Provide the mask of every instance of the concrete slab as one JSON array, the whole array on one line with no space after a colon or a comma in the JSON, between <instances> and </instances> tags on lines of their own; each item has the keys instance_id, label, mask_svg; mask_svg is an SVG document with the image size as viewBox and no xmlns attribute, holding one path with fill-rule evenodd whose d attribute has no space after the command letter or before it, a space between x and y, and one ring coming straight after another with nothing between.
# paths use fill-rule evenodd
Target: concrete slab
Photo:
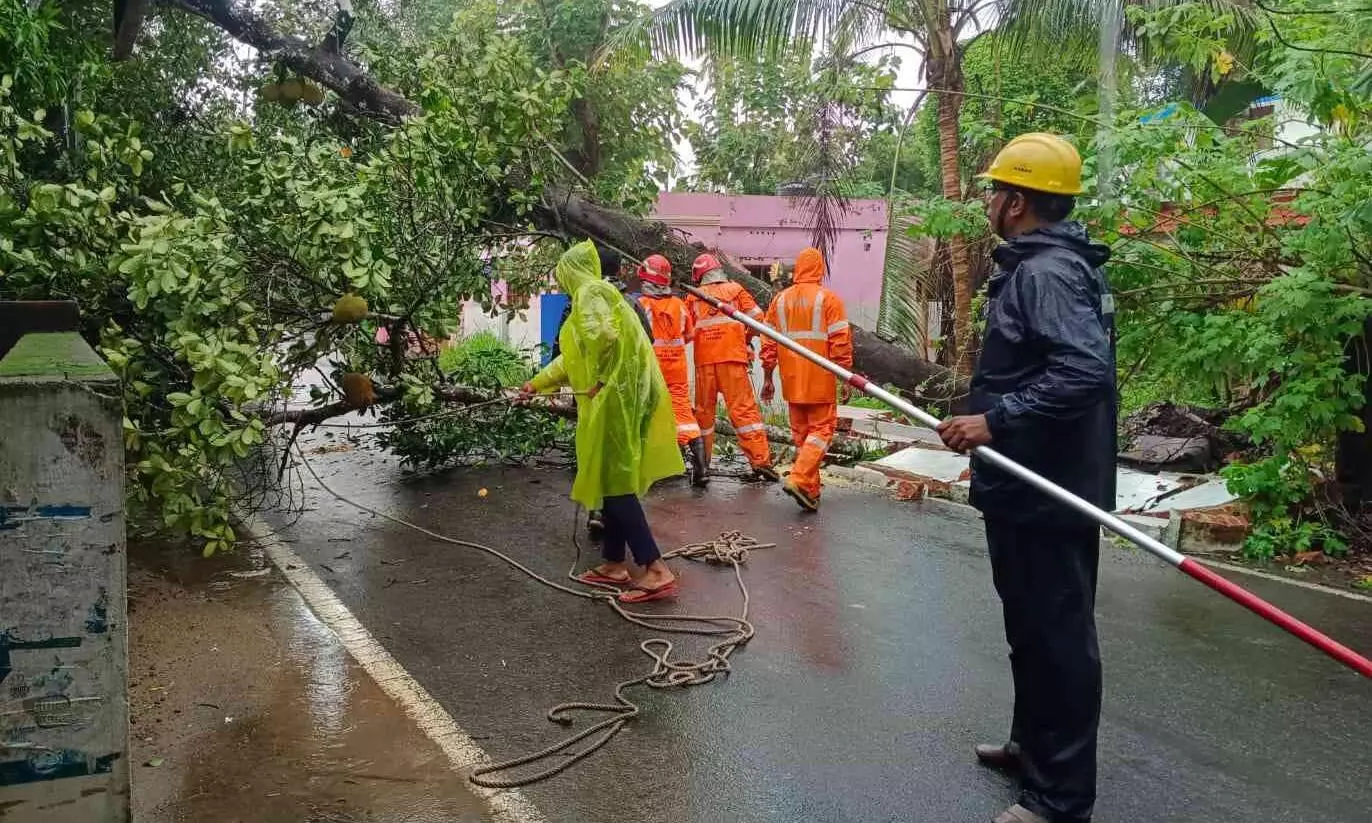
<instances>
[{"instance_id":1,"label":"concrete slab","mask_svg":"<svg viewBox=\"0 0 1372 823\"><path fill-rule=\"evenodd\" d=\"M853 432L896 443L919 443L944 450L941 439L935 431L925 427L896 422L884 418L885 413L876 410L847 406L839 406L839 418L851 420Z\"/></svg>"},{"instance_id":2,"label":"concrete slab","mask_svg":"<svg viewBox=\"0 0 1372 823\"><path fill-rule=\"evenodd\" d=\"M1180 481L1168 476L1148 473L1121 467L1117 472L1116 489L1116 511L1123 512L1146 509L1149 503L1160 495L1182 487Z\"/></svg>"},{"instance_id":3,"label":"concrete slab","mask_svg":"<svg viewBox=\"0 0 1372 823\"><path fill-rule=\"evenodd\" d=\"M968 456L949 451L945 451L915 448L907 448L874 462L877 466L924 477L944 483L955 483L969 467L970 463Z\"/></svg>"},{"instance_id":4,"label":"concrete slab","mask_svg":"<svg viewBox=\"0 0 1372 823\"><path fill-rule=\"evenodd\" d=\"M1203 479L1199 485L1195 485L1195 476L1170 473L1154 474L1121 467L1117 471L1116 512L1159 512L1205 508L1235 501L1235 496L1228 492L1221 478ZM970 484L959 479L970 466L969 457L949 451L910 447L896 452L867 465L907 479L911 476L926 478L940 484L952 484L947 491L940 488L931 489L931 493L950 497L958 502L966 502Z\"/></svg>"},{"instance_id":5,"label":"concrete slab","mask_svg":"<svg viewBox=\"0 0 1372 823\"><path fill-rule=\"evenodd\" d=\"M1145 507L1143 511L1155 512L1170 511L1177 511L1206 508L1227 504L1235 501L1238 497L1227 489L1226 482L1221 478L1210 478L1199 484L1158 501L1155 505Z\"/></svg>"}]
</instances>

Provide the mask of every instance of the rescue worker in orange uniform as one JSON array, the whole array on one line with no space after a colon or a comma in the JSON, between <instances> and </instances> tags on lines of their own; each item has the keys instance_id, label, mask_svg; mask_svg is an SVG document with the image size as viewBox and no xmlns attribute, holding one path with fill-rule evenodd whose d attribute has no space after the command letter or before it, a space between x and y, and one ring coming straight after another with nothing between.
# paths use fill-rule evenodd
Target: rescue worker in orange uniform
<instances>
[{"instance_id":1,"label":"rescue worker in orange uniform","mask_svg":"<svg viewBox=\"0 0 1372 823\"><path fill-rule=\"evenodd\" d=\"M683 300L671 292L671 264L664 256L654 254L645 259L638 269L642 292L639 302L650 319L653 347L669 393L675 418L678 445L687 450L693 485L702 487L708 484L706 450L700 427L695 417L691 401L686 345L694 338L695 323Z\"/></svg>"},{"instance_id":2,"label":"rescue worker in orange uniform","mask_svg":"<svg viewBox=\"0 0 1372 823\"><path fill-rule=\"evenodd\" d=\"M780 365L783 396L788 405L793 439L799 452L782 489L807 511L818 511L821 491L820 466L836 428L838 393L836 377L767 338L763 343L761 356L764 370L763 401L770 401L775 394L774 371ZM843 302L836 294L821 285L826 271L822 253L814 248L806 248L797 256L793 274L793 284L776 295L769 308L764 322L819 355L851 371L853 363L852 337ZM849 392L844 386L844 400Z\"/></svg>"},{"instance_id":3,"label":"rescue worker in orange uniform","mask_svg":"<svg viewBox=\"0 0 1372 823\"><path fill-rule=\"evenodd\" d=\"M695 399L695 418L701 427L707 459L712 454L717 400L722 393L740 445L756 476L771 481L779 480L779 476L773 467L765 426L750 379L751 341L753 336L743 324L730 318L696 296L688 296L686 305L694 323ZM753 297L740 285L729 280L719 260L711 254L702 254L693 262L692 275L700 290L750 316L760 320L763 314Z\"/></svg>"}]
</instances>

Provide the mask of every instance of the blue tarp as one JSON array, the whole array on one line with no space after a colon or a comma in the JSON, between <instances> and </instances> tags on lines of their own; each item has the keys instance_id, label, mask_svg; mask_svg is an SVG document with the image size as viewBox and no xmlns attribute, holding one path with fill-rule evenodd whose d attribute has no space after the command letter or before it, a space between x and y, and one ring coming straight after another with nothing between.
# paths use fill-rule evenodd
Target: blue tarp
<instances>
[{"instance_id":1,"label":"blue tarp","mask_svg":"<svg viewBox=\"0 0 1372 823\"><path fill-rule=\"evenodd\" d=\"M557 337L563 312L569 302L568 295L560 293L545 293L539 297L540 317L540 329L541 363L546 366L550 362L552 349Z\"/></svg>"},{"instance_id":2,"label":"blue tarp","mask_svg":"<svg viewBox=\"0 0 1372 823\"><path fill-rule=\"evenodd\" d=\"M1139 118L1141 122L1146 124L1164 120L1177 114L1180 106L1178 102L1172 102L1157 110L1144 115Z\"/></svg>"}]
</instances>

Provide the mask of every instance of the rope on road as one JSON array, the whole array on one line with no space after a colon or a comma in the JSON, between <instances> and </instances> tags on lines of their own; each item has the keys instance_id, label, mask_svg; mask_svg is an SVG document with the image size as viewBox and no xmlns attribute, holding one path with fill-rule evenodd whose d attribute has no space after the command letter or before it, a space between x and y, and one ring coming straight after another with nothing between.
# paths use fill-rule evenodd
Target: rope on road
<instances>
[{"instance_id":1,"label":"rope on road","mask_svg":"<svg viewBox=\"0 0 1372 823\"><path fill-rule=\"evenodd\" d=\"M718 638L699 661L673 660L674 644L666 638L652 637L638 644L641 651L652 660L652 668L642 676L617 683L613 693L614 703L567 702L553 707L545 716L552 722L569 726L578 712L610 715L564 740L524 756L475 768L468 778L474 785L496 789L521 787L554 777L605 746L634 718L641 714L641 707L624 695L628 689L641 686L657 689L681 688L707 684L731 671L731 655L753 638L756 630L749 620L750 596L741 572L751 552L776 547L776 543L761 543L739 531L726 531L713 540L687 544L664 553L663 560L677 558L731 568L741 597L740 615L652 614L627 610L617 599L618 590L607 586L592 586L592 590L576 589L543 576L506 554L488 545L446 536L344 496L323 481L297 443L296 451L307 472L326 493L350 506L445 543L478 550L510 565L543 585L579 598L608 603L613 611L629 623L658 632ZM487 776L525 767L559 756L563 760L528 774L501 779ZM566 576L581 586L589 585L574 580L581 553L579 522L574 522L573 541L577 553ZM587 738L595 738L583 747L572 749Z\"/></svg>"}]
</instances>

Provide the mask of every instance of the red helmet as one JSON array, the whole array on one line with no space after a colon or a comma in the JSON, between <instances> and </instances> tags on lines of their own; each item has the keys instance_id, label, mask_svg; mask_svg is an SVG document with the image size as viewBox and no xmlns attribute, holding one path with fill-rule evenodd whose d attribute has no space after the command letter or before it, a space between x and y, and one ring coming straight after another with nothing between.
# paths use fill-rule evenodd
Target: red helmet
<instances>
[{"instance_id":1,"label":"red helmet","mask_svg":"<svg viewBox=\"0 0 1372 823\"><path fill-rule=\"evenodd\" d=\"M724 268L718 260L713 254L701 254L695 260L692 267L692 275L695 282L699 283L706 274L714 270Z\"/></svg>"},{"instance_id":2,"label":"red helmet","mask_svg":"<svg viewBox=\"0 0 1372 823\"><path fill-rule=\"evenodd\" d=\"M659 285L669 285L671 276L671 265L667 258L657 253L646 258L636 271L642 281Z\"/></svg>"}]
</instances>

